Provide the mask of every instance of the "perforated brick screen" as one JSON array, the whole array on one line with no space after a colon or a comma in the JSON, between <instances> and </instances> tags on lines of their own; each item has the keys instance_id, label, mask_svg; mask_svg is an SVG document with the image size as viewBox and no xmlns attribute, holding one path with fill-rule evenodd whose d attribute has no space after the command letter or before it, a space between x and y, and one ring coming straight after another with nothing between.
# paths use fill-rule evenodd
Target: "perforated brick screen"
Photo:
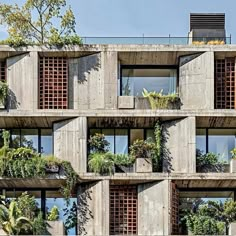
<instances>
[{"instance_id":1,"label":"perforated brick screen","mask_svg":"<svg viewBox=\"0 0 236 236\"><path fill-rule=\"evenodd\" d=\"M172 235L178 235L179 233L179 192L177 188L175 183L172 183L171 186L171 217Z\"/></svg>"},{"instance_id":2,"label":"perforated brick screen","mask_svg":"<svg viewBox=\"0 0 236 236\"><path fill-rule=\"evenodd\" d=\"M0 81L6 81L6 62L0 62Z\"/></svg>"},{"instance_id":3,"label":"perforated brick screen","mask_svg":"<svg viewBox=\"0 0 236 236\"><path fill-rule=\"evenodd\" d=\"M110 235L132 235L137 234L137 206L138 208L137 201L137 187L135 186L123 186L125 185L113 186L114 185L110 186Z\"/></svg>"},{"instance_id":4,"label":"perforated brick screen","mask_svg":"<svg viewBox=\"0 0 236 236\"><path fill-rule=\"evenodd\" d=\"M225 59L221 59L215 60L215 108L218 109L234 109L236 108L235 95L235 58L227 58Z\"/></svg>"},{"instance_id":5,"label":"perforated brick screen","mask_svg":"<svg viewBox=\"0 0 236 236\"><path fill-rule=\"evenodd\" d=\"M68 63L67 58L61 57L41 57L39 65L39 109L68 109Z\"/></svg>"}]
</instances>

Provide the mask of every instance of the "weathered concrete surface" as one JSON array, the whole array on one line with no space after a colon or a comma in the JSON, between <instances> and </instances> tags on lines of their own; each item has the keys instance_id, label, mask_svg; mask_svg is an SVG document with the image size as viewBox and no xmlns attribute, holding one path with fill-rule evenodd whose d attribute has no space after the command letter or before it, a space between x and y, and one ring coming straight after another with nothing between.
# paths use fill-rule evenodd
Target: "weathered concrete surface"
<instances>
[{"instance_id":1,"label":"weathered concrete surface","mask_svg":"<svg viewBox=\"0 0 236 236\"><path fill-rule=\"evenodd\" d=\"M9 109L32 110L37 109L38 105L38 52L32 52L24 54L18 56L7 58L7 82L9 86L10 92L9 102L8 107Z\"/></svg>"},{"instance_id":2,"label":"weathered concrete surface","mask_svg":"<svg viewBox=\"0 0 236 236\"><path fill-rule=\"evenodd\" d=\"M118 108L121 109L134 109L134 97L132 96L118 96Z\"/></svg>"},{"instance_id":3,"label":"weathered concrete surface","mask_svg":"<svg viewBox=\"0 0 236 236\"><path fill-rule=\"evenodd\" d=\"M180 119L173 121L164 123L164 134L166 142L165 143L166 147L166 151L163 157L164 161L163 160L164 171L172 172L177 173L196 173L196 124L195 117L190 116L184 119Z\"/></svg>"},{"instance_id":4,"label":"weathered concrete surface","mask_svg":"<svg viewBox=\"0 0 236 236\"><path fill-rule=\"evenodd\" d=\"M78 234L82 236L85 235L109 236L109 181L107 180L97 182L78 186L78 195L77 193L78 199Z\"/></svg>"},{"instance_id":5,"label":"weathered concrete surface","mask_svg":"<svg viewBox=\"0 0 236 236\"><path fill-rule=\"evenodd\" d=\"M73 99L73 107L76 109L117 109L118 81L117 83L118 72L117 67L118 63L117 58L117 53L113 52L102 52L97 54L84 57L78 59L70 60L70 81L73 81L74 90Z\"/></svg>"},{"instance_id":6,"label":"weathered concrete surface","mask_svg":"<svg viewBox=\"0 0 236 236\"><path fill-rule=\"evenodd\" d=\"M166 235L170 234L169 225L169 181L165 179L165 181L149 183L145 184L138 185L138 235Z\"/></svg>"},{"instance_id":7,"label":"weathered concrete surface","mask_svg":"<svg viewBox=\"0 0 236 236\"><path fill-rule=\"evenodd\" d=\"M87 172L87 117L79 117L72 120L63 121L58 123L55 123L53 128L54 130L54 155L59 158L68 161L70 161L75 171L80 172Z\"/></svg>"},{"instance_id":8,"label":"weathered concrete surface","mask_svg":"<svg viewBox=\"0 0 236 236\"><path fill-rule=\"evenodd\" d=\"M183 65L179 69L179 92L181 101L183 105L182 105L181 109L214 109L214 52L206 52L201 55Z\"/></svg>"},{"instance_id":9,"label":"weathered concrete surface","mask_svg":"<svg viewBox=\"0 0 236 236\"><path fill-rule=\"evenodd\" d=\"M152 171L152 159L150 158L136 158L135 163L135 171L138 173L151 173Z\"/></svg>"},{"instance_id":10,"label":"weathered concrete surface","mask_svg":"<svg viewBox=\"0 0 236 236\"><path fill-rule=\"evenodd\" d=\"M65 229L63 221L59 221L60 220L56 221L47 221L48 225L49 225L48 228L47 228L50 235L66 235L65 233Z\"/></svg>"}]
</instances>

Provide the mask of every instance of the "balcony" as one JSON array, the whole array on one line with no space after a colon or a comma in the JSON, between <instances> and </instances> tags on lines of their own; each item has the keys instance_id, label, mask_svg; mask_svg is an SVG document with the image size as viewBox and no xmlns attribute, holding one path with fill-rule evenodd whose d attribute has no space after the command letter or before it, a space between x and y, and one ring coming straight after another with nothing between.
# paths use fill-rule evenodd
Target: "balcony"
<instances>
[{"instance_id":1,"label":"balcony","mask_svg":"<svg viewBox=\"0 0 236 236\"><path fill-rule=\"evenodd\" d=\"M129 45L133 44L144 45L158 44L167 45L217 45L231 44L231 36L229 37L174 37L170 36L168 37L81 37L83 44L99 44L103 45L110 44L120 44Z\"/></svg>"}]
</instances>

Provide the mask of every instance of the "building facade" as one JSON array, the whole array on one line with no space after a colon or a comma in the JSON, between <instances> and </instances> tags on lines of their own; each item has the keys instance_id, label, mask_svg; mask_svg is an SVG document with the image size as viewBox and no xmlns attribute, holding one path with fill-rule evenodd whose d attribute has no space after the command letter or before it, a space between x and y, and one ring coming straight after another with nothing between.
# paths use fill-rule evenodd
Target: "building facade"
<instances>
[{"instance_id":1,"label":"building facade","mask_svg":"<svg viewBox=\"0 0 236 236\"><path fill-rule=\"evenodd\" d=\"M7 102L0 110L0 128L10 130L11 142L25 147L29 142L34 149L43 155L52 154L59 158L69 161L79 176L77 185L72 196L78 204L78 218L77 229L71 229L70 234L89 235L167 235L180 234L179 217L180 199L202 197L235 198L236 176L232 166L230 167L231 156L230 151L236 146L236 94L235 77L236 45L176 45L143 44L125 45L121 44L91 45L85 44L80 46L66 47L62 49L42 47L12 48L8 46L0 46L1 73L0 80L8 81L9 91ZM137 168L117 170L112 174L101 175L90 171L88 167L89 148L88 143L89 137L95 133L103 133L110 144L110 151L114 153L128 154L130 145L137 139L145 139L152 136L156 122L162 122L166 153L163 152L161 169L157 171L144 170L139 172ZM51 207L55 204L62 205L62 197L58 191L63 180L58 174L55 178L45 179L0 179L0 186L3 193L9 197L18 195L24 191L28 191L36 197L44 210ZM150 91L160 91L164 94L178 94L179 105L158 109L152 109L147 99L142 94L144 88ZM214 152L225 162L224 172L207 171L198 167L196 155L199 150L203 153Z\"/></svg>"}]
</instances>

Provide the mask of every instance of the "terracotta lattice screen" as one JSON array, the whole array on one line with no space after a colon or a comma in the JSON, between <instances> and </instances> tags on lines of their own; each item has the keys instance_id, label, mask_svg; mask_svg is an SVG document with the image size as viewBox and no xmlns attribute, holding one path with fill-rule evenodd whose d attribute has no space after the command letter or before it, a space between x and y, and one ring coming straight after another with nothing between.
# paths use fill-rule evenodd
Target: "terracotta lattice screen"
<instances>
[{"instance_id":1,"label":"terracotta lattice screen","mask_svg":"<svg viewBox=\"0 0 236 236\"><path fill-rule=\"evenodd\" d=\"M0 62L0 81L6 81L6 62Z\"/></svg>"},{"instance_id":2,"label":"terracotta lattice screen","mask_svg":"<svg viewBox=\"0 0 236 236\"><path fill-rule=\"evenodd\" d=\"M221 59L215 60L215 108L218 109L235 109L236 107L236 103L235 98L236 100L235 91L235 58L228 58L224 59Z\"/></svg>"},{"instance_id":3,"label":"terracotta lattice screen","mask_svg":"<svg viewBox=\"0 0 236 236\"><path fill-rule=\"evenodd\" d=\"M39 109L68 109L68 63L67 58L61 57L41 57L39 65Z\"/></svg>"},{"instance_id":4,"label":"terracotta lattice screen","mask_svg":"<svg viewBox=\"0 0 236 236\"><path fill-rule=\"evenodd\" d=\"M175 183L172 183L171 186L171 217L172 235L178 235L179 233L179 190L177 188Z\"/></svg>"},{"instance_id":5,"label":"terracotta lattice screen","mask_svg":"<svg viewBox=\"0 0 236 236\"><path fill-rule=\"evenodd\" d=\"M127 186L122 185L118 186L110 186L110 235L132 235L137 234L137 187L135 186Z\"/></svg>"}]
</instances>

